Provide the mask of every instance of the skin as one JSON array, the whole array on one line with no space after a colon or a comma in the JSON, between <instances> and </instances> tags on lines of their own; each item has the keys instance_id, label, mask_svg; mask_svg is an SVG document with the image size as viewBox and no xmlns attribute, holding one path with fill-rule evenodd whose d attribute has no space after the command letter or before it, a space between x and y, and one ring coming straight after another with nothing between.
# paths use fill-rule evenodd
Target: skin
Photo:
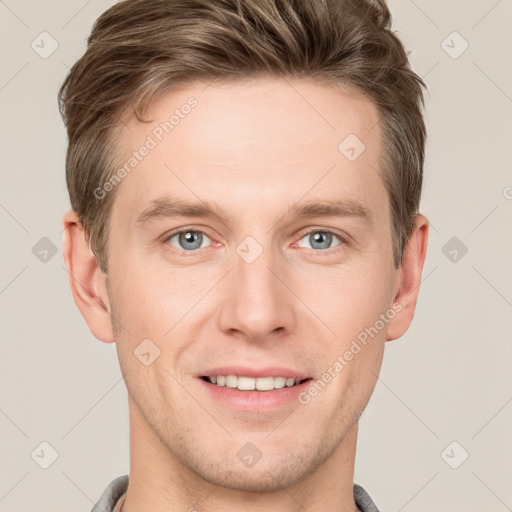
<instances>
[{"instance_id":1,"label":"skin","mask_svg":"<svg viewBox=\"0 0 512 512\"><path fill-rule=\"evenodd\" d=\"M108 261L108 282L88 248L87 239L75 212L65 214L64 255L74 299L95 337L106 343L115 342L128 393L130 417L130 481L123 512L183 510L220 511L356 511L352 489L358 421L373 391L381 365L385 342L403 336L413 318L427 245L428 220L420 214L398 270L393 267L389 199L379 172L383 148L376 106L361 97L304 80L259 79L241 82L189 84L157 98L149 111L150 124L130 118L118 134L120 162L141 146L151 130L194 95L199 104L118 185L111 215ZM344 353L359 333L376 322L395 303L402 309L306 406L296 401L270 411L236 411L210 397L197 377L197 371L228 364L255 366L279 365L299 370L316 379ZM168 194L186 201L214 201L221 207L226 220L198 217L159 218L141 227L134 226L136 217L156 199ZM341 199L361 203L369 213L368 220L357 216L297 218L287 212L292 205ZM356 134L367 149L352 163L337 148L348 134ZM146 367L132 352L146 338L159 348L160 356ZM254 262L248 264L235 250L250 235L264 250ZM192 243L171 236L179 227L204 232L202 248L186 251ZM255 466L244 467L236 453L249 441L263 454ZM335 233L327 249L308 235L313 230Z\"/></svg>"}]
</instances>

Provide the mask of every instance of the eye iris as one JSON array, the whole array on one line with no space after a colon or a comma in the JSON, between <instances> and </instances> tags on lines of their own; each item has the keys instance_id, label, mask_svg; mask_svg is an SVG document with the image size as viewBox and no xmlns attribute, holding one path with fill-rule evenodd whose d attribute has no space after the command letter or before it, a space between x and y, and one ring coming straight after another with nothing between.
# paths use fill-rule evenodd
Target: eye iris
<instances>
[{"instance_id":1,"label":"eye iris","mask_svg":"<svg viewBox=\"0 0 512 512\"><path fill-rule=\"evenodd\" d=\"M310 234L310 243L313 248L329 248L332 241L332 236L330 233L318 231ZM320 245L320 247L315 247L314 244L318 242Z\"/></svg>"},{"instance_id":2,"label":"eye iris","mask_svg":"<svg viewBox=\"0 0 512 512\"><path fill-rule=\"evenodd\" d=\"M180 246L187 250L191 250L196 249L200 247L202 243L202 234L197 231L186 231L179 234L179 240ZM188 246L188 247L184 244L189 244L192 243L192 247Z\"/></svg>"}]
</instances>

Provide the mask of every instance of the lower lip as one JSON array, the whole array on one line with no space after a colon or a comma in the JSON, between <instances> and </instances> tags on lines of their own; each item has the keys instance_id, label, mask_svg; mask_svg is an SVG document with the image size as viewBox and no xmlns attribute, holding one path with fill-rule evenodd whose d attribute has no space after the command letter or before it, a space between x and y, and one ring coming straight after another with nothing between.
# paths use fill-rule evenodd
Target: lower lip
<instances>
[{"instance_id":1,"label":"lower lip","mask_svg":"<svg viewBox=\"0 0 512 512\"><path fill-rule=\"evenodd\" d=\"M313 381L313 379L305 381L298 385L281 388L268 391L260 391L256 390L250 391L244 391L224 386L219 386L198 378L204 389L215 399L225 404L231 408L243 411L262 412L278 408L295 401L298 403L298 395L306 389Z\"/></svg>"}]
</instances>

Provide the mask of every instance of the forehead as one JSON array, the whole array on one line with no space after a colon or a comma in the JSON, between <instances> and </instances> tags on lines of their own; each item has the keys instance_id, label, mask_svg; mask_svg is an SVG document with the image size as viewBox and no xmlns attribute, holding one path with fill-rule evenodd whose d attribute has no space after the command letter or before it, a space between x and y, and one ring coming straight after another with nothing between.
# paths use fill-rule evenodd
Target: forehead
<instances>
[{"instance_id":1,"label":"forehead","mask_svg":"<svg viewBox=\"0 0 512 512\"><path fill-rule=\"evenodd\" d=\"M220 204L247 209L250 205L261 214L263 200L269 205L294 203L302 197L307 200L348 198L370 203L370 208L386 208L382 179L379 174L381 147L378 111L370 101L356 94L302 80L260 78L251 80L205 84L197 83L180 87L155 100L148 111L149 123L141 123L132 117L119 132L119 166L124 166L127 171L116 192L115 206L123 210L122 215L134 219L141 209L166 193L192 200L210 199Z\"/></svg>"}]
</instances>

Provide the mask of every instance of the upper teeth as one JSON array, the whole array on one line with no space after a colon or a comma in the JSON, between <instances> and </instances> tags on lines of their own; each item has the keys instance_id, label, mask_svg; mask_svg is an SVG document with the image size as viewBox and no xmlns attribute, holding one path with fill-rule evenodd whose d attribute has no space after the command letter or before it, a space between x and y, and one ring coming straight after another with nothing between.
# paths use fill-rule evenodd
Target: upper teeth
<instances>
[{"instance_id":1,"label":"upper teeth","mask_svg":"<svg viewBox=\"0 0 512 512\"><path fill-rule=\"evenodd\" d=\"M285 386L290 387L299 382L299 379L282 377L266 377L254 378L245 376L227 375L227 376L219 375L215 377L208 377L210 382L219 386L224 386L241 390L259 390L263 391L277 389L285 387Z\"/></svg>"}]
</instances>

